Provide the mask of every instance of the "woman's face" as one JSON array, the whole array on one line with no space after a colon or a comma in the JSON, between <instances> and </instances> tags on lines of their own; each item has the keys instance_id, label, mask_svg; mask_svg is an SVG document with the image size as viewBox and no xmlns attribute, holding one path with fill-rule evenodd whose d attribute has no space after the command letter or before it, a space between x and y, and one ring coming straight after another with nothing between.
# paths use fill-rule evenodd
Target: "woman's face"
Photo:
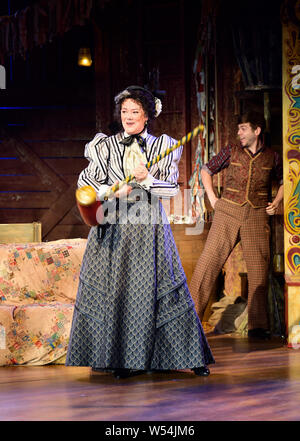
<instances>
[{"instance_id":1,"label":"woman's face","mask_svg":"<svg viewBox=\"0 0 300 441\"><path fill-rule=\"evenodd\" d=\"M121 119L122 125L127 134L131 135L140 133L143 129L148 119L140 103L130 98L123 100L121 108Z\"/></svg>"}]
</instances>

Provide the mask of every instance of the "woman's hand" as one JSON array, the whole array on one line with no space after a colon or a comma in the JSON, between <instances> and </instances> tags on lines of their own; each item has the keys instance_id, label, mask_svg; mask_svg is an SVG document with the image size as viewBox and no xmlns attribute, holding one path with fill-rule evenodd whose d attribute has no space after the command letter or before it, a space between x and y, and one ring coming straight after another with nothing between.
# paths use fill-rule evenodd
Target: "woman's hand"
<instances>
[{"instance_id":1,"label":"woman's hand","mask_svg":"<svg viewBox=\"0 0 300 441\"><path fill-rule=\"evenodd\" d=\"M143 162L139 162L141 163L133 170L133 175L134 175L137 182L140 182L147 178L148 174L148 171Z\"/></svg>"},{"instance_id":2,"label":"woman's hand","mask_svg":"<svg viewBox=\"0 0 300 441\"><path fill-rule=\"evenodd\" d=\"M126 184L124 184L121 188L114 193L115 197L118 198L122 198L126 197L131 193L132 189L132 187ZM120 182L116 181L114 185L118 184Z\"/></svg>"}]
</instances>

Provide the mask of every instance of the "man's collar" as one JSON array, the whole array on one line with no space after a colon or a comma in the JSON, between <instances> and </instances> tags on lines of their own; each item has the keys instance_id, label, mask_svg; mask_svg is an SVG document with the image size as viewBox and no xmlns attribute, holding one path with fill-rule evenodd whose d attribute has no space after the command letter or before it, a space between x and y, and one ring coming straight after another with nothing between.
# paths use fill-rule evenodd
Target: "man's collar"
<instances>
[{"instance_id":1,"label":"man's collar","mask_svg":"<svg viewBox=\"0 0 300 441\"><path fill-rule=\"evenodd\" d=\"M260 140L259 143L258 148L254 154L248 149L249 152L254 156L260 152L264 150L265 150L265 146ZM243 146L241 145L239 146L243 149L247 149L247 146Z\"/></svg>"}]
</instances>

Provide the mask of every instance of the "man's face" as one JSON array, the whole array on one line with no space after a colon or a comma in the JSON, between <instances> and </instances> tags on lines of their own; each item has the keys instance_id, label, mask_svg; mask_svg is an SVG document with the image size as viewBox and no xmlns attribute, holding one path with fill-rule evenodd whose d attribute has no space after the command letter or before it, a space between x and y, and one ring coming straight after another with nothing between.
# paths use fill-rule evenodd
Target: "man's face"
<instances>
[{"instance_id":1,"label":"man's face","mask_svg":"<svg viewBox=\"0 0 300 441\"><path fill-rule=\"evenodd\" d=\"M257 129L253 130L250 124L251 123L242 123L238 125L238 131L237 133L240 140L242 146L245 147L249 147L255 143L257 143L256 142L261 130L259 127Z\"/></svg>"}]
</instances>

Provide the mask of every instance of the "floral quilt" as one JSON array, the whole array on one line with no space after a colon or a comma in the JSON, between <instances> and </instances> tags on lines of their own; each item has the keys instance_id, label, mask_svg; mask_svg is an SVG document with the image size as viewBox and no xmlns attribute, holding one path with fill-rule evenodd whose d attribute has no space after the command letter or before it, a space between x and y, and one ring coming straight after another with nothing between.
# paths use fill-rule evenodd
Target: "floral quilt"
<instances>
[{"instance_id":1,"label":"floral quilt","mask_svg":"<svg viewBox=\"0 0 300 441\"><path fill-rule=\"evenodd\" d=\"M15 244L0 244L0 366L17 365L40 365L52 363L64 363L67 348L79 278L80 268L86 245L86 239L70 239L41 243Z\"/></svg>"},{"instance_id":2,"label":"floral quilt","mask_svg":"<svg viewBox=\"0 0 300 441\"><path fill-rule=\"evenodd\" d=\"M16 244L0 244L0 304L22 304L60 302L65 303L71 303L75 301L78 284L80 267L83 255L86 245L86 239L71 239L40 243Z\"/></svg>"},{"instance_id":3,"label":"floral quilt","mask_svg":"<svg viewBox=\"0 0 300 441\"><path fill-rule=\"evenodd\" d=\"M42 365L52 363L63 364L66 353L74 307L73 304L61 304L42 305L6 306L0 306L0 366L17 365Z\"/></svg>"}]
</instances>

